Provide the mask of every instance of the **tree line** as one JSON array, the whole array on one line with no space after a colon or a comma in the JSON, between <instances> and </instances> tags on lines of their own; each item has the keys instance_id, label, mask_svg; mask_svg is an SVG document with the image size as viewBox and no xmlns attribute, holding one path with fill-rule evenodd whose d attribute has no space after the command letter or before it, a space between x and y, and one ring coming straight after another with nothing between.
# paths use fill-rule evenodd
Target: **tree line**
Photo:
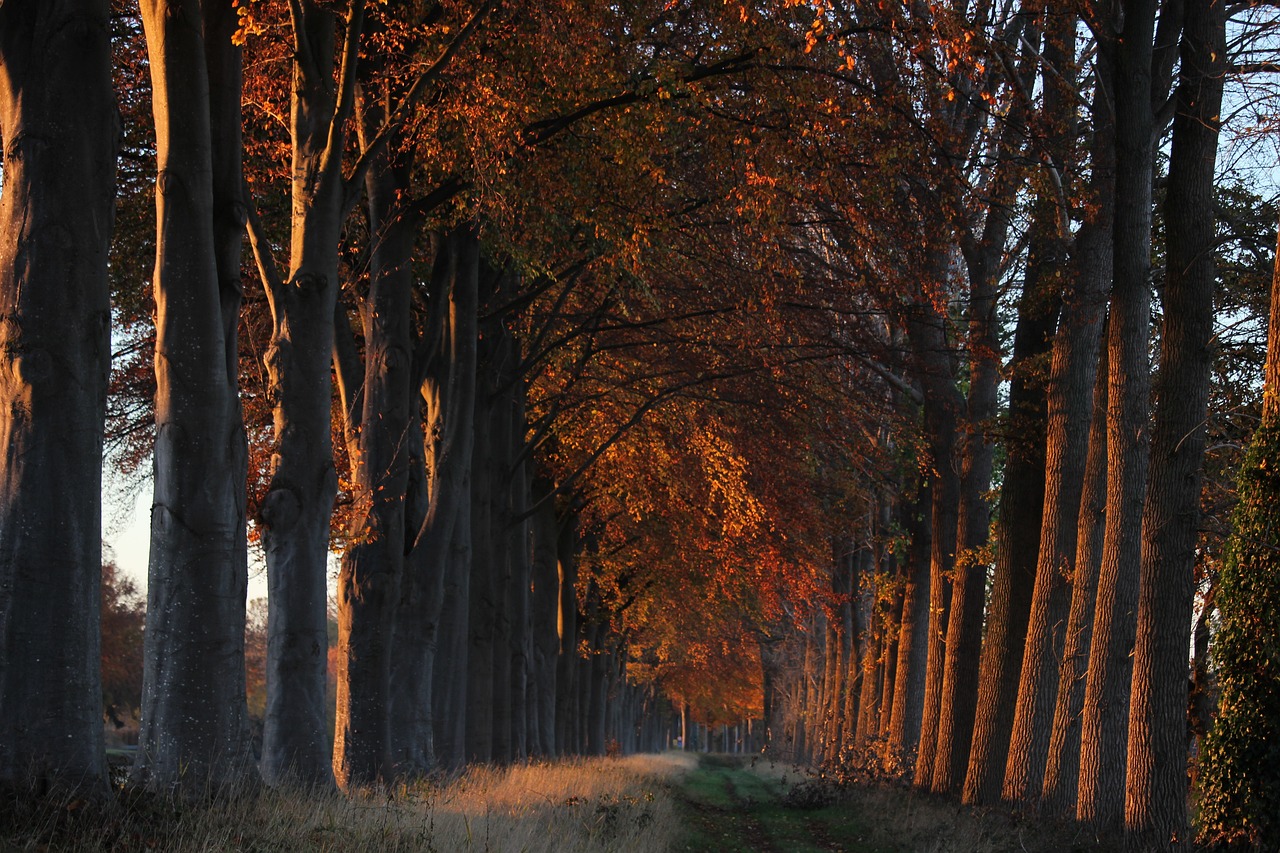
<instances>
[{"instance_id":1,"label":"tree line","mask_svg":"<svg viewBox=\"0 0 1280 853\"><path fill-rule=\"evenodd\" d=\"M978 804L1005 800L1127 833L1139 849L1178 849L1190 843L1188 756L1194 747L1204 833L1265 843L1276 788L1260 763L1276 685L1264 590L1270 572L1259 532L1223 545L1245 415L1256 405L1257 341L1231 331L1266 315L1270 212L1217 168L1224 90L1267 69L1268 6L1189 0L1094 3L551 3L530 11L491 1L408 4L65 0L0 7L1 224L7 450L1 499L0 778L11 784L103 784L98 595L103 435L121 465L149 465L154 486L137 785L189 791L256 783L351 787L473 762L662 746L682 715L710 725L762 719L766 749L803 759L855 764ZM269 608L261 759L251 750L243 653L249 537L265 554ZM325 701L327 559L339 551L336 726ZM1262 450L1245 463L1237 530L1267 508ZM1222 694L1221 733L1196 747Z\"/></svg>"}]
</instances>

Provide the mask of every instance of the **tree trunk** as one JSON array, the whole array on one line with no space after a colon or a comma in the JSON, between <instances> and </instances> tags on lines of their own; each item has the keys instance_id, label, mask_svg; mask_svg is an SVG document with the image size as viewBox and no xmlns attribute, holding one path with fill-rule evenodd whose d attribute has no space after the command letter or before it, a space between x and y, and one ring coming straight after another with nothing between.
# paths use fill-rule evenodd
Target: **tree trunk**
<instances>
[{"instance_id":1,"label":"tree trunk","mask_svg":"<svg viewBox=\"0 0 1280 853\"><path fill-rule=\"evenodd\" d=\"M333 324L338 286L338 253L346 189L340 168L354 96L354 74L364 6L351 3L336 87L333 80L336 17L329 4L301 0L295 21L290 128L292 145L290 254L287 278L276 274L264 234L252 235L272 314L272 338L264 358L274 409L274 443L271 476L260 519L267 566L269 611L268 694L262 761L269 782L329 786L336 775L344 780L352 769L345 756L346 719L338 718L333 758L329 755L325 690L327 659L327 566L331 512L337 489L331 435ZM339 683L345 683L346 656L339 652ZM339 597L353 594L348 586Z\"/></svg>"},{"instance_id":2,"label":"tree trunk","mask_svg":"<svg viewBox=\"0 0 1280 853\"><path fill-rule=\"evenodd\" d=\"M1189 631L1192 621L1195 551L1198 532L1201 476L1212 359L1216 232L1214 209L1214 177L1226 61L1225 10L1218 0L1187 0L1181 45L1181 78L1177 91L1165 213L1167 266L1163 295L1164 319L1152 441L1152 464L1145 505L1137 633L1134 651L1125 816L1126 831L1133 845L1149 849L1187 849L1191 841L1187 810L1187 704Z\"/></svg>"},{"instance_id":3,"label":"tree trunk","mask_svg":"<svg viewBox=\"0 0 1280 853\"><path fill-rule=\"evenodd\" d=\"M476 372L478 244L465 225L441 239L435 264L428 327L419 358L423 363L420 390L426 405L425 445L427 505L406 561L397 616L392 666L392 744L399 774L419 775L452 758L436 750L435 729L453 724L449 716L437 717L436 665L442 651L450 655L452 635L445 633L442 617L446 609L457 612L466 608L465 585L460 587L455 577L469 570L454 549L461 516L469 502Z\"/></svg>"},{"instance_id":4,"label":"tree trunk","mask_svg":"<svg viewBox=\"0 0 1280 853\"><path fill-rule=\"evenodd\" d=\"M912 771L919 739L925 689L925 674L929 621L927 606L930 599L931 565L931 524L925 510L932 505L931 488L926 485L919 488L914 501L903 504L901 525L909 537L907 563L904 569L906 576L898 639L898 656L886 762L891 773Z\"/></svg>"},{"instance_id":5,"label":"tree trunk","mask_svg":"<svg viewBox=\"0 0 1280 853\"><path fill-rule=\"evenodd\" d=\"M1087 459L1095 459L1102 468L1098 501L1105 498L1105 433L1096 433L1097 441L1091 440L1090 419L1106 412L1105 383L1098 388L1102 395L1095 409L1094 388L1099 368L1099 342L1112 268L1111 232L1114 209L1114 148L1107 120L1093 130L1090 215L1074 241L1072 264L1074 276L1064 292L1062 320L1054 337L1047 392L1044 506L1034 588L1002 795L1006 799L1027 804L1040 798L1052 729L1061 667L1064 630L1073 606L1073 594L1086 577L1092 579L1078 616L1091 615L1096 593L1096 570L1077 563L1078 538L1093 526L1079 526ZM1100 85L1094 100L1095 114L1103 114L1110 99ZM1110 79L1105 69L1099 69L1100 79ZM1105 419L1095 421L1105 431Z\"/></svg>"},{"instance_id":6,"label":"tree trunk","mask_svg":"<svg viewBox=\"0 0 1280 853\"><path fill-rule=\"evenodd\" d=\"M533 674L531 686L532 701L536 709L536 737L530 748L531 754L554 760L559 754L557 743L557 657L559 652L560 572L557 556L558 534L554 501L550 498L554 487L549 481L537 479L532 488L533 515L531 520L533 531L532 579Z\"/></svg>"},{"instance_id":7,"label":"tree trunk","mask_svg":"<svg viewBox=\"0 0 1280 853\"><path fill-rule=\"evenodd\" d=\"M502 558L495 548L492 513L495 479L493 475L495 439L491 380L487 377L483 385L477 380L477 390L472 468L471 527L472 554L468 603L468 658L466 674L466 738L465 755L468 762L487 763L493 760L494 623L498 612L495 561ZM481 362L485 373L491 372L495 338L487 329L481 336Z\"/></svg>"},{"instance_id":8,"label":"tree trunk","mask_svg":"<svg viewBox=\"0 0 1280 853\"><path fill-rule=\"evenodd\" d=\"M559 569L559 600L558 604L559 644L556 662L556 743L559 754L580 755L581 747L578 738L578 696L580 689L581 668L578 653L577 562L578 539L576 517L571 508L561 521L557 542L557 558Z\"/></svg>"},{"instance_id":9,"label":"tree trunk","mask_svg":"<svg viewBox=\"0 0 1280 853\"><path fill-rule=\"evenodd\" d=\"M1107 513L1108 403L1109 357L1105 344L1100 348L1093 395L1092 412L1078 518L1078 531L1068 619L1064 635L1042 789L1042 807L1048 813L1063 817L1074 815L1076 809L1080 760L1081 716L1084 699L1087 665L1090 653ZM1011 767L1016 755L1010 754Z\"/></svg>"},{"instance_id":10,"label":"tree trunk","mask_svg":"<svg viewBox=\"0 0 1280 853\"><path fill-rule=\"evenodd\" d=\"M1125 2L1121 29L1102 46L1115 54L1116 201L1112 299L1108 334L1109 370L1107 513L1103 555L1082 720L1081 767L1077 817L1104 830L1118 827L1122 819L1129 702L1141 542L1141 525L1149 446L1149 358L1151 205L1153 166L1152 60L1156 3L1152 0Z\"/></svg>"},{"instance_id":11,"label":"tree trunk","mask_svg":"<svg viewBox=\"0 0 1280 853\"><path fill-rule=\"evenodd\" d=\"M363 393L354 477L351 544L342 559L338 582L339 661L334 767L338 782L344 787L386 781L394 776L391 734L391 676L393 656L405 657L405 649L395 649L393 641L406 549L405 500L409 479L409 422L421 415L413 400L413 340L410 309L414 277L412 263L419 221L400 201L408 192L409 176L402 164L392 164L383 155L366 180L371 238L370 291L366 301Z\"/></svg>"},{"instance_id":12,"label":"tree trunk","mask_svg":"<svg viewBox=\"0 0 1280 853\"><path fill-rule=\"evenodd\" d=\"M1037 375L1038 364L1047 353L1061 298L1061 287L1056 272L1064 263L1062 234L1069 224L1056 222L1057 204L1050 199L1042 200L1031 240L1030 253L1014 338L1011 386L1007 419L1006 462L998 512L996 558L985 637L982 642L978 703L987 712L975 715L974 735L963 794L966 803L988 803L999 799L1008 752L1034 583L1044 503L1046 418L1044 385Z\"/></svg>"},{"instance_id":13,"label":"tree trunk","mask_svg":"<svg viewBox=\"0 0 1280 853\"><path fill-rule=\"evenodd\" d=\"M144 2L142 12L149 53L157 134L156 380L156 434L142 718L135 778L149 788L203 795L253 782L258 776L250 749L243 654L247 573L245 537L245 477L247 454L237 392L235 319L223 317L224 306L238 313L240 242L239 201L239 56L229 37L236 23L230 5L212 4L202 11L199 2Z\"/></svg>"},{"instance_id":14,"label":"tree trunk","mask_svg":"<svg viewBox=\"0 0 1280 853\"><path fill-rule=\"evenodd\" d=\"M946 634L951 603L951 578L956 562L956 549L961 485L957 464L957 414L962 405L950 375L938 375L937 357L925 371L925 420L933 469L931 493L932 502L929 617L929 634L923 710L917 758L914 769L914 785L924 788L931 786L935 770L935 761L947 639ZM920 342L912 345L921 353L945 353L942 328L931 326Z\"/></svg>"},{"instance_id":15,"label":"tree trunk","mask_svg":"<svg viewBox=\"0 0 1280 853\"><path fill-rule=\"evenodd\" d=\"M0 693L0 786L37 791L52 785L101 790L105 787L99 635L99 588L101 569L101 458L110 352L107 259L114 213L116 117L111 83L108 5L104 0L61 2L30 0L0 5L0 148L4 153L3 187L0 191L0 298L5 322L0 327L6 368L0 381L0 432L5 452L0 463Z\"/></svg>"}]
</instances>

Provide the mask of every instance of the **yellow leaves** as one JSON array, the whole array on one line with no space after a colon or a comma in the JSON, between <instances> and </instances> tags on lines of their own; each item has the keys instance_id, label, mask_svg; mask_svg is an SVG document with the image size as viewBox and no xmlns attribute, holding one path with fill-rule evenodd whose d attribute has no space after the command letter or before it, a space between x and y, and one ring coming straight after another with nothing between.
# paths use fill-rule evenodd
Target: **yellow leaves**
<instances>
[{"instance_id":1,"label":"yellow leaves","mask_svg":"<svg viewBox=\"0 0 1280 853\"><path fill-rule=\"evenodd\" d=\"M232 43L238 46L244 46L249 35L257 35L264 31L263 25L254 15L250 7L253 0L232 0L237 16L237 26L232 35Z\"/></svg>"}]
</instances>

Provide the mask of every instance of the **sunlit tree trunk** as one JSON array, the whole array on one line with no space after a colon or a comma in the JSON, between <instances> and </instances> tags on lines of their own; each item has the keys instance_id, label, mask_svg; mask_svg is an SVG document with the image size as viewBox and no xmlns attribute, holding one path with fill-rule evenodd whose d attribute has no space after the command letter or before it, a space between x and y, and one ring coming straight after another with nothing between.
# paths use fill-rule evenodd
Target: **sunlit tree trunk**
<instances>
[{"instance_id":1,"label":"sunlit tree trunk","mask_svg":"<svg viewBox=\"0 0 1280 853\"><path fill-rule=\"evenodd\" d=\"M931 525L927 513L932 501L929 487L922 485L913 501L905 502L900 509L902 527L909 537L908 553L903 571L905 576L902 610L899 625L896 671L886 759L887 767L891 772L910 772L914 766L914 758L918 743L923 706L929 618L927 609L930 596L931 560Z\"/></svg>"},{"instance_id":2,"label":"sunlit tree trunk","mask_svg":"<svg viewBox=\"0 0 1280 853\"><path fill-rule=\"evenodd\" d=\"M1108 23L1118 28L1105 36L1101 49L1115 53L1116 155L1116 200L1113 247L1113 281L1108 335L1109 369L1107 517L1082 721L1078 818L1104 829L1117 827L1122 819L1132 653L1136 617L1143 498L1146 485L1149 444L1149 366L1151 201L1154 160L1152 89L1152 62L1156 3L1152 0L1131 0L1124 5L1122 18Z\"/></svg>"},{"instance_id":3,"label":"sunlit tree trunk","mask_svg":"<svg viewBox=\"0 0 1280 853\"><path fill-rule=\"evenodd\" d=\"M1087 459L1096 461L1101 468L1092 482L1101 483L1098 500L1105 500L1105 432L1096 433L1098 441L1091 441L1090 418L1106 413L1105 375L1100 379L1100 408L1094 409L1094 388L1098 370L1100 333L1111 279L1112 254L1111 237L1114 196L1113 144L1108 121L1099 121L1093 132L1089 212L1072 246L1071 279L1064 290L1061 321L1054 336L1048 382L1043 515L1032 600L1002 796L1016 802L1033 802L1040 798L1054 717L1066 624L1071 613L1091 621L1096 589L1096 569L1077 564L1078 538L1103 527L1091 518L1079 525ZM1094 114L1105 115L1110 99L1102 85L1110 77L1101 66ZM1080 610L1073 611L1073 594L1081 592ZM1080 676L1088 653L1087 639L1082 650ZM1078 729L1073 749L1078 757ZM1095 421L1105 431L1105 418Z\"/></svg>"},{"instance_id":4,"label":"sunlit tree trunk","mask_svg":"<svg viewBox=\"0 0 1280 853\"><path fill-rule=\"evenodd\" d=\"M337 486L330 434L332 385L330 361L333 352L340 232L348 199L341 167L354 100L355 71L364 5L355 2L349 7L341 50L336 47L337 16L329 5L303 0L294 6L290 130L292 146L291 190L292 208L288 275L278 274L266 235L252 218L250 231L271 310L273 333L265 357L273 409L275 450L260 519L267 565L269 609L268 698L264 724L263 773L272 784L332 785L335 773L344 784L352 769L346 758L346 743L339 734L331 761L325 706L327 647L326 583L330 517ZM357 591L348 583L339 585L340 610ZM346 720L338 719L339 733L345 729Z\"/></svg>"},{"instance_id":5,"label":"sunlit tree trunk","mask_svg":"<svg viewBox=\"0 0 1280 853\"><path fill-rule=\"evenodd\" d=\"M101 458L107 382L110 361L107 253L112 231L115 190L116 117L110 72L108 5L104 0L30 0L0 4L0 148L4 153L3 186L0 192L0 332L5 364L0 371L0 433L5 451L0 459L0 769L0 786L39 791L52 784L103 790L105 786L99 644L99 587L101 570Z\"/></svg>"},{"instance_id":6,"label":"sunlit tree trunk","mask_svg":"<svg viewBox=\"0 0 1280 853\"><path fill-rule=\"evenodd\" d=\"M1143 517L1143 539L1137 632L1134 652L1125 815L1126 830L1134 847L1186 850L1190 844L1186 776L1188 659L1199 514L1201 474L1212 361L1216 233L1214 209L1214 180L1225 68L1225 10L1221 0L1187 0L1181 45L1181 79L1177 88L1167 195L1164 203L1167 268L1163 293L1164 318L1152 440L1152 464Z\"/></svg>"},{"instance_id":7,"label":"sunlit tree trunk","mask_svg":"<svg viewBox=\"0 0 1280 853\"><path fill-rule=\"evenodd\" d=\"M1063 638L1042 786L1042 807L1046 812L1064 817L1075 815L1080 763L1081 714L1086 684L1086 673L1092 640L1099 574L1102 560L1107 511L1108 444L1107 425L1109 362L1107 347L1102 345L1099 352L1077 524L1077 536L1067 623ZM1010 775L1017 754L1010 752ZM1034 790L1026 796L1034 798Z\"/></svg>"},{"instance_id":8,"label":"sunlit tree trunk","mask_svg":"<svg viewBox=\"0 0 1280 853\"><path fill-rule=\"evenodd\" d=\"M245 536L245 475L247 454L238 398L235 332L240 290L240 71L238 50L230 41L237 22L231 4L156 1L141 5L151 70L157 138L156 375L156 433L142 716L135 780L148 787L200 795L253 782L258 776L249 744L243 655L247 570Z\"/></svg>"},{"instance_id":9,"label":"sunlit tree trunk","mask_svg":"<svg viewBox=\"0 0 1280 853\"><path fill-rule=\"evenodd\" d=\"M1044 356L1048 353L1061 306L1070 223L1065 198L1064 174L1075 165L1073 154L1075 95L1070 77L1061 76L1073 63L1077 21L1073 15L1057 14L1046 19L1042 76L1045 97L1034 124L1043 129L1042 154L1048 161L1041 169L1039 193L1028 238L1028 257L1014 336L1011 384L1005 427L1007 459L1000 494L993 578L979 674L979 706L987 711L977 715L963 794L966 803L991 802L999 799L1007 760L1035 580L1045 497L1046 384L1043 375Z\"/></svg>"},{"instance_id":10,"label":"sunlit tree trunk","mask_svg":"<svg viewBox=\"0 0 1280 853\"><path fill-rule=\"evenodd\" d=\"M918 750L914 771L914 784L918 787L930 788L934 775L947 639L946 634L951 603L951 578L956 562L956 549L961 489L958 431L959 414L965 406L951 376L950 358L941 318L924 315L926 308L917 308L918 314L910 318L908 329L912 350L920 364L917 368L924 397L924 420L931 460L931 543L928 621L929 627L924 699Z\"/></svg>"}]
</instances>

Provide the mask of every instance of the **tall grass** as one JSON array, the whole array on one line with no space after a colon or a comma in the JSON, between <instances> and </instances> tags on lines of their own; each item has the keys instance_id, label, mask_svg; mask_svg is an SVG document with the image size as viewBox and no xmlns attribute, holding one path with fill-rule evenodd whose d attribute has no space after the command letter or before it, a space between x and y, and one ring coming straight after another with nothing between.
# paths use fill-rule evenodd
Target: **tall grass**
<instances>
[{"instance_id":1,"label":"tall grass","mask_svg":"<svg viewBox=\"0 0 1280 853\"><path fill-rule=\"evenodd\" d=\"M102 803L9 797L0 806L0 849L91 851L399 851L547 851L617 851L670 849L682 832L671 785L697 764L692 756L670 753L622 758L579 759L496 768L474 767L452 780L380 790L363 790L348 796L319 796L271 790L199 805L128 792Z\"/></svg>"}]
</instances>

